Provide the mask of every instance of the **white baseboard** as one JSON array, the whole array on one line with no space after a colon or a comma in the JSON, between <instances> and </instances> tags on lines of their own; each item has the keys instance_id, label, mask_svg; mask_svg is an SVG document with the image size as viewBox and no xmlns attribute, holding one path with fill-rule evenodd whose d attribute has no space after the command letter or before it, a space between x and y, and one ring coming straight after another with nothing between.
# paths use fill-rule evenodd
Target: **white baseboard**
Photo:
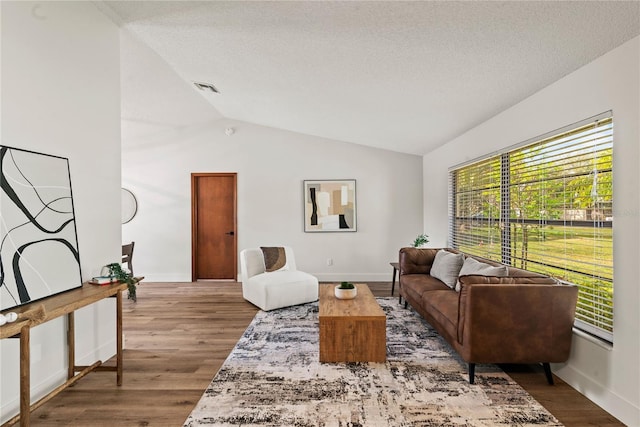
<instances>
[{"instance_id":1,"label":"white baseboard","mask_svg":"<svg viewBox=\"0 0 640 427\"><path fill-rule=\"evenodd\" d=\"M46 377L39 379L35 384L33 376L31 379L31 389L30 396L32 404L40 399L62 384L67 380L67 368L66 365ZM116 344L114 339L104 344L94 353L76 359L76 365L91 365L97 360L105 361L112 357L115 353ZM18 389L15 394L9 397L3 395L0 407L0 423L4 423L15 416L20 413L20 397ZM99 357L95 358L96 353Z\"/></svg>"},{"instance_id":2,"label":"white baseboard","mask_svg":"<svg viewBox=\"0 0 640 427\"><path fill-rule=\"evenodd\" d=\"M387 274L377 273L309 273L318 278L319 282L339 282L343 281L358 282L391 282L391 273ZM236 281L241 282L242 278L239 273ZM396 287L397 285L397 277L396 279Z\"/></svg>"},{"instance_id":3,"label":"white baseboard","mask_svg":"<svg viewBox=\"0 0 640 427\"><path fill-rule=\"evenodd\" d=\"M338 282L342 281L359 282L391 282L392 276L391 269L389 273L309 273L317 277L320 282ZM151 274L145 276L144 282L191 282L191 278L177 275L157 275ZM241 282L242 278L240 273L238 273L236 281Z\"/></svg>"},{"instance_id":4,"label":"white baseboard","mask_svg":"<svg viewBox=\"0 0 640 427\"><path fill-rule=\"evenodd\" d=\"M356 282L391 282L391 271L387 274L377 273L310 273L317 277L320 282L339 282L343 281Z\"/></svg>"},{"instance_id":5,"label":"white baseboard","mask_svg":"<svg viewBox=\"0 0 640 427\"><path fill-rule=\"evenodd\" d=\"M177 274L156 274L150 273L152 274L145 274L144 277L145 277L143 282L191 282L191 278L183 275Z\"/></svg>"},{"instance_id":6,"label":"white baseboard","mask_svg":"<svg viewBox=\"0 0 640 427\"><path fill-rule=\"evenodd\" d=\"M67 380L67 369L62 369L55 372L38 382L38 384L31 384L31 403L35 402ZM0 414L3 414L0 418L0 423L4 423L20 413L20 399L19 390L16 390L16 394L10 397L2 396L2 403L0 407Z\"/></svg>"},{"instance_id":7,"label":"white baseboard","mask_svg":"<svg viewBox=\"0 0 640 427\"><path fill-rule=\"evenodd\" d=\"M640 426L640 407L626 400L603 385L597 382L569 364L564 364L558 370L554 369L553 373L590 400L611 414L627 426L632 427L636 427Z\"/></svg>"}]
</instances>

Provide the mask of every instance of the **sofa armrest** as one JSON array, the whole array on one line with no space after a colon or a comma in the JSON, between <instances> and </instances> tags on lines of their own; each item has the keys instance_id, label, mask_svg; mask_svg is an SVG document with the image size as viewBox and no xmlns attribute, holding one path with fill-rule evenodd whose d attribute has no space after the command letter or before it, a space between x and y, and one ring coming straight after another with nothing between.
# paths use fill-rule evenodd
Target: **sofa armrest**
<instances>
[{"instance_id":1,"label":"sofa armrest","mask_svg":"<svg viewBox=\"0 0 640 427\"><path fill-rule=\"evenodd\" d=\"M568 359L571 347L572 331L578 292L577 286L552 284L518 283L491 284L463 282L459 298L458 340L461 348L461 354L466 361L472 363L516 363L563 362Z\"/></svg>"},{"instance_id":2,"label":"sofa armrest","mask_svg":"<svg viewBox=\"0 0 640 427\"><path fill-rule=\"evenodd\" d=\"M400 249L399 254L400 275L409 274L429 274L436 255L440 248L422 248L406 247ZM451 249L444 249L452 252L459 253Z\"/></svg>"}]
</instances>

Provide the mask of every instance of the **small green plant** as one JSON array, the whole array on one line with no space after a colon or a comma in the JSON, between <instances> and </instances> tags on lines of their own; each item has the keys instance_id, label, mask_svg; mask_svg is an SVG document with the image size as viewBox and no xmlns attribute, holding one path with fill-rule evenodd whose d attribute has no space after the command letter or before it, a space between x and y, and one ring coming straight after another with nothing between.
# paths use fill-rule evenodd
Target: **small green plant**
<instances>
[{"instance_id":1,"label":"small green plant","mask_svg":"<svg viewBox=\"0 0 640 427\"><path fill-rule=\"evenodd\" d=\"M354 284L344 281L340 283L339 289L353 289L356 287L353 285Z\"/></svg>"},{"instance_id":2,"label":"small green plant","mask_svg":"<svg viewBox=\"0 0 640 427\"><path fill-rule=\"evenodd\" d=\"M429 242L428 237L426 234L419 234L415 239L412 245L414 247L419 247Z\"/></svg>"},{"instance_id":3,"label":"small green plant","mask_svg":"<svg viewBox=\"0 0 640 427\"><path fill-rule=\"evenodd\" d=\"M121 265L117 263L111 263L106 266L109 270L110 275L116 279L120 282L127 283L128 287L128 298L134 300L132 301L137 302L136 287L138 280L135 279L130 272L123 270Z\"/></svg>"}]
</instances>

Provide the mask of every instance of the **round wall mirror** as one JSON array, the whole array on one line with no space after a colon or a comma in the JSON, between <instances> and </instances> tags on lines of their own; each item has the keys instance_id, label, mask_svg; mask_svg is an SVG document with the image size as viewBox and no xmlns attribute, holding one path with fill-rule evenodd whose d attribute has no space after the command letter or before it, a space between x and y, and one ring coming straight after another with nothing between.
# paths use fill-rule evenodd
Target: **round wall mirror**
<instances>
[{"instance_id":1,"label":"round wall mirror","mask_svg":"<svg viewBox=\"0 0 640 427\"><path fill-rule=\"evenodd\" d=\"M137 212L137 200L133 193L129 189L122 188L121 194L122 200L122 224L125 224L129 222L133 219Z\"/></svg>"}]
</instances>

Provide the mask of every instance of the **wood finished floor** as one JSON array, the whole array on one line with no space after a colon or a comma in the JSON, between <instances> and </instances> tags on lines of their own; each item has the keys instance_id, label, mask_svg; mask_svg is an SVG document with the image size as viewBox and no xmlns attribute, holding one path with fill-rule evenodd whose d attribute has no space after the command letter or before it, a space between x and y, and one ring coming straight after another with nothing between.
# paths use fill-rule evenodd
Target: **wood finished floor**
<instances>
[{"instance_id":1,"label":"wood finished floor","mask_svg":"<svg viewBox=\"0 0 640 427\"><path fill-rule=\"evenodd\" d=\"M114 372L91 373L31 414L31 426L181 426L257 311L255 307L242 299L240 285L236 283L207 281L194 283L143 283L138 287L138 303L125 300L124 315L125 350L124 355L124 381L121 387L116 386ZM616 419L556 377L556 386L547 385L541 366L505 367L510 376L567 426L623 426ZM376 296L390 296L390 283L371 283L370 287Z\"/></svg>"}]
</instances>

